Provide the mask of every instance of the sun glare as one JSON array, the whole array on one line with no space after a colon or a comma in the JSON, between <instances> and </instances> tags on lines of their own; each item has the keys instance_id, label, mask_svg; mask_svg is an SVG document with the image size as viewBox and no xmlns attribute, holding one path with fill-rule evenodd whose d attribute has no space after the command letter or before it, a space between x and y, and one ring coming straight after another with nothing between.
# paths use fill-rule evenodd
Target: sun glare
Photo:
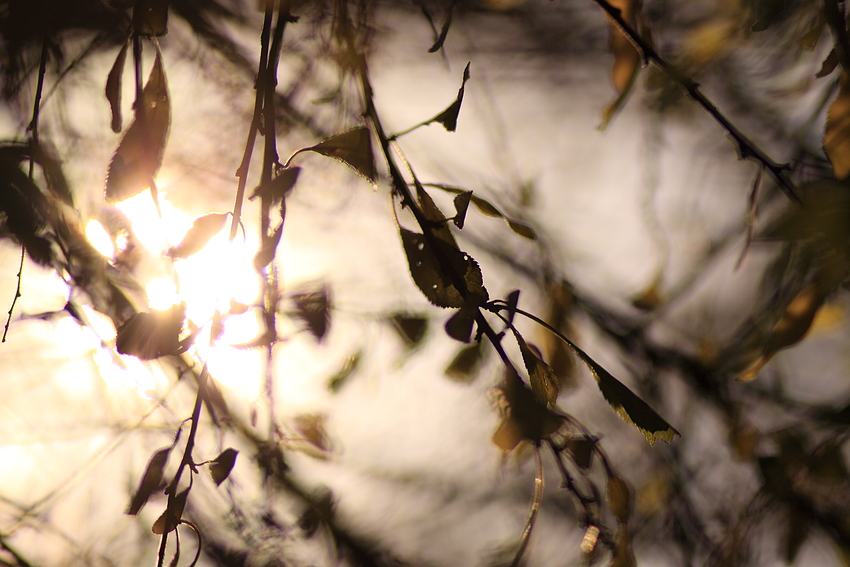
<instances>
[{"instance_id":1,"label":"sun glare","mask_svg":"<svg viewBox=\"0 0 850 567\"><path fill-rule=\"evenodd\" d=\"M114 259L115 253L115 248L109 235L99 221L92 219L87 222L85 232L87 238L94 248L104 256L110 259Z\"/></svg>"}]
</instances>

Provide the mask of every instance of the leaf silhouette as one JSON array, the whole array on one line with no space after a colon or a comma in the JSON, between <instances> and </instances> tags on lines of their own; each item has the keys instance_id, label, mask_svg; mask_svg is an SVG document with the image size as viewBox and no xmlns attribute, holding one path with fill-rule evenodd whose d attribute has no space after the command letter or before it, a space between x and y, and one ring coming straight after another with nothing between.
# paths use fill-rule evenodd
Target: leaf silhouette
<instances>
[{"instance_id":1,"label":"leaf silhouette","mask_svg":"<svg viewBox=\"0 0 850 567\"><path fill-rule=\"evenodd\" d=\"M509 417L505 420L512 423L506 426L508 431L518 431L523 439L537 443L546 438L560 428L563 419L549 410L522 381L514 371L507 369L504 390L505 399L509 407Z\"/></svg>"},{"instance_id":2,"label":"leaf silhouette","mask_svg":"<svg viewBox=\"0 0 850 567\"><path fill-rule=\"evenodd\" d=\"M118 54L114 63L108 75L105 90L105 95L110 106L111 114L111 127L114 133L118 133L122 130L123 124L121 107L122 77L128 50L130 43L130 37L124 43Z\"/></svg>"},{"instance_id":3,"label":"leaf silhouette","mask_svg":"<svg viewBox=\"0 0 850 567\"><path fill-rule=\"evenodd\" d=\"M591 467L596 441L584 436L569 438L565 445L576 465L585 470Z\"/></svg>"},{"instance_id":4,"label":"leaf silhouette","mask_svg":"<svg viewBox=\"0 0 850 567\"><path fill-rule=\"evenodd\" d=\"M832 164L836 178L843 179L850 175L850 86L847 71L842 71L841 75L839 92L828 110L823 143L823 149Z\"/></svg>"},{"instance_id":5,"label":"leaf silhouette","mask_svg":"<svg viewBox=\"0 0 850 567\"><path fill-rule=\"evenodd\" d=\"M530 240L537 240L537 235L535 231L529 226L523 223L510 219L506 218L506 222L513 232Z\"/></svg>"},{"instance_id":6,"label":"leaf silhouette","mask_svg":"<svg viewBox=\"0 0 850 567\"><path fill-rule=\"evenodd\" d=\"M361 127L332 137L314 146L298 150L290 159L299 153L306 151L311 151L340 160L373 184L377 181L377 176L372 145L371 135L368 128Z\"/></svg>"},{"instance_id":7,"label":"leaf silhouette","mask_svg":"<svg viewBox=\"0 0 850 567\"><path fill-rule=\"evenodd\" d=\"M154 453L148 463L137 490L127 508L126 514L134 516L138 514L152 494L160 489L164 473L168 458L173 447L161 449Z\"/></svg>"},{"instance_id":8,"label":"leaf silhouette","mask_svg":"<svg viewBox=\"0 0 850 567\"><path fill-rule=\"evenodd\" d=\"M461 342L469 343L471 338L472 330L478 310L477 307L463 307L451 316L445 324L446 333L451 337Z\"/></svg>"},{"instance_id":9,"label":"leaf silhouette","mask_svg":"<svg viewBox=\"0 0 850 567\"><path fill-rule=\"evenodd\" d=\"M456 214L452 219L457 228L462 229L464 225L466 215L472 195L472 191L466 191L454 197L454 203Z\"/></svg>"},{"instance_id":10,"label":"leaf silhouette","mask_svg":"<svg viewBox=\"0 0 850 567\"><path fill-rule=\"evenodd\" d=\"M264 237L261 249L255 255L253 261L253 266L256 271L260 272L274 260L276 254L276 250L282 236L283 224L277 227L272 235Z\"/></svg>"},{"instance_id":11,"label":"leaf silhouette","mask_svg":"<svg viewBox=\"0 0 850 567\"><path fill-rule=\"evenodd\" d=\"M269 199L272 205L276 204L285 198L292 190L296 183L301 170L301 167L288 167L284 169L268 184L258 186L250 197L250 200L260 197Z\"/></svg>"},{"instance_id":12,"label":"leaf silhouette","mask_svg":"<svg viewBox=\"0 0 850 567\"><path fill-rule=\"evenodd\" d=\"M483 357L483 353L482 342L478 341L471 344L460 349L444 371L447 377L457 382L468 383L472 381Z\"/></svg>"},{"instance_id":13,"label":"leaf silhouette","mask_svg":"<svg viewBox=\"0 0 850 567\"><path fill-rule=\"evenodd\" d=\"M150 312L135 313L117 329L116 346L118 352L135 356L143 360L148 360L184 352L189 345L187 341L180 341L179 335L182 330L186 307L185 302L163 311L154 310Z\"/></svg>"},{"instance_id":14,"label":"leaf silhouette","mask_svg":"<svg viewBox=\"0 0 850 567\"><path fill-rule=\"evenodd\" d=\"M840 61L837 49L833 48L823 62L821 68L815 76L818 78L822 78L832 73L838 65Z\"/></svg>"},{"instance_id":15,"label":"leaf silhouette","mask_svg":"<svg viewBox=\"0 0 850 567\"><path fill-rule=\"evenodd\" d=\"M227 479L235 464L238 451L232 448L227 448L214 460L210 463L209 470L211 476L216 485L220 486L225 479Z\"/></svg>"},{"instance_id":16,"label":"leaf silhouette","mask_svg":"<svg viewBox=\"0 0 850 567\"><path fill-rule=\"evenodd\" d=\"M465 85L470 77L470 64L468 61L463 73L462 85L459 89L456 100L442 112L432 119L427 123L437 122L443 125L446 130L450 132L455 132L457 127L457 122L465 90Z\"/></svg>"},{"instance_id":17,"label":"leaf silhouette","mask_svg":"<svg viewBox=\"0 0 850 567\"><path fill-rule=\"evenodd\" d=\"M404 342L407 348L414 348L420 343L427 333L428 323L428 319L420 316L415 316L403 314L395 314L389 319L395 329Z\"/></svg>"},{"instance_id":18,"label":"leaf silhouette","mask_svg":"<svg viewBox=\"0 0 850 567\"><path fill-rule=\"evenodd\" d=\"M552 409L556 403L560 389L558 381L551 367L542 360L536 347L529 346L520 334L516 332L515 336L520 349L524 364L528 373L530 386L532 391L539 401L544 404L547 408Z\"/></svg>"},{"instance_id":19,"label":"leaf silhouette","mask_svg":"<svg viewBox=\"0 0 850 567\"><path fill-rule=\"evenodd\" d=\"M174 531L181 522L184 509L191 486L176 495L170 500L166 509L155 522L152 527L152 533L160 535Z\"/></svg>"},{"instance_id":20,"label":"leaf silhouette","mask_svg":"<svg viewBox=\"0 0 850 567\"><path fill-rule=\"evenodd\" d=\"M50 205L38 187L20 168L8 150L0 154L0 210L6 214L5 226L25 248L29 256L37 263L44 266L50 265L54 257L50 242L44 235L50 213Z\"/></svg>"},{"instance_id":21,"label":"leaf silhouette","mask_svg":"<svg viewBox=\"0 0 850 567\"><path fill-rule=\"evenodd\" d=\"M133 13L133 26L136 33L142 36L151 37L159 37L167 34L167 23L169 0L136 0Z\"/></svg>"},{"instance_id":22,"label":"leaf silhouette","mask_svg":"<svg viewBox=\"0 0 850 567\"><path fill-rule=\"evenodd\" d=\"M447 37L448 32L450 28L453 17L453 11L457 0L453 0L451 4L447 10L442 23L441 30L434 44L428 50L429 53L434 53L441 49Z\"/></svg>"},{"instance_id":23,"label":"leaf silhouette","mask_svg":"<svg viewBox=\"0 0 850 567\"><path fill-rule=\"evenodd\" d=\"M106 200L110 203L122 201L136 195L151 186L154 177L161 165L169 129L171 109L161 54L157 51L155 62L143 91L141 101L137 101L134 120L123 137L108 168L106 184Z\"/></svg>"},{"instance_id":24,"label":"leaf silhouette","mask_svg":"<svg viewBox=\"0 0 850 567\"><path fill-rule=\"evenodd\" d=\"M485 302L488 297L478 265L472 257L439 239L432 239L439 251L434 251L431 244L424 235L400 228L402 243L408 259L408 264L414 281L429 301L440 307L462 307L474 300L479 304ZM459 289L451 276L452 272L462 279L463 290Z\"/></svg>"},{"instance_id":25,"label":"leaf silhouette","mask_svg":"<svg viewBox=\"0 0 850 567\"><path fill-rule=\"evenodd\" d=\"M168 250L168 255L174 258L186 259L190 256L195 254L205 247L210 240L224 228L228 213L210 213L212 214L203 215L195 219L191 228L187 231L182 240L177 246L173 247Z\"/></svg>"},{"instance_id":26,"label":"leaf silhouette","mask_svg":"<svg viewBox=\"0 0 850 567\"><path fill-rule=\"evenodd\" d=\"M620 110L627 100L640 68L641 57L636 48L616 24L611 22L610 26L609 45L614 58L612 70L612 82L617 93L615 100L607 106L603 112L600 130L604 130L613 118ZM626 22L631 23L636 22L636 11L638 7L636 0L609 0L609 4L620 10L622 17Z\"/></svg>"},{"instance_id":27,"label":"leaf silhouette","mask_svg":"<svg viewBox=\"0 0 850 567\"><path fill-rule=\"evenodd\" d=\"M330 311L331 307L328 288L324 285L316 291L296 294L291 297L296 309L294 315L305 323L309 331L317 340L321 342L328 330L330 323Z\"/></svg>"}]
</instances>

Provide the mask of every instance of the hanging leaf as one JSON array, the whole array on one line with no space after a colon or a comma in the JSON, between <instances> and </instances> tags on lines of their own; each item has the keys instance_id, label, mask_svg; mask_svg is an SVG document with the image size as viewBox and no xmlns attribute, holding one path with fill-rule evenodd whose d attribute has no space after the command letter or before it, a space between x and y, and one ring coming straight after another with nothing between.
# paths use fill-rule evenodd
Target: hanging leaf
<instances>
[{"instance_id":1,"label":"hanging leaf","mask_svg":"<svg viewBox=\"0 0 850 567\"><path fill-rule=\"evenodd\" d=\"M607 498L609 507L616 520L621 524L627 523L632 507L632 494L630 488L624 479L614 474L610 474L608 479L607 488Z\"/></svg>"},{"instance_id":2,"label":"hanging leaf","mask_svg":"<svg viewBox=\"0 0 850 567\"><path fill-rule=\"evenodd\" d=\"M371 135L367 127L361 127L332 137L314 146L298 150L290 159L299 153L306 151L311 151L340 160L373 184L377 181L377 176L372 147Z\"/></svg>"},{"instance_id":3,"label":"hanging leaf","mask_svg":"<svg viewBox=\"0 0 850 567\"><path fill-rule=\"evenodd\" d=\"M316 291L296 294L291 297L296 309L294 315L305 323L309 331L317 340L321 342L328 330L330 323L331 312L331 307L328 288L324 285Z\"/></svg>"},{"instance_id":4,"label":"hanging leaf","mask_svg":"<svg viewBox=\"0 0 850 567\"><path fill-rule=\"evenodd\" d=\"M281 201L293 190L299 176L301 168L296 166L283 169L270 183L261 185L257 187L250 197L250 200L261 197L269 200L272 206Z\"/></svg>"},{"instance_id":5,"label":"hanging leaf","mask_svg":"<svg viewBox=\"0 0 850 567\"><path fill-rule=\"evenodd\" d=\"M438 122L443 125L446 130L450 132L455 132L457 127L457 122L465 90L465 85L470 77L470 63L468 62L464 70L462 84L458 92L456 100L447 108L435 117L426 123Z\"/></svg>"},{"instance_id":6,"label":"hanging leaf","mask_svg":"<svg viewBox=\"0 0 850 567\"><path fill-rule=\"evenodd\" d=\"M464 383L470 383L474 378L482 360L483 356L482 341L477 341L460 349L453 359L445 369L446 376L457 382Z\"/></svg>"},{"instance_id":7,"label":"hanging leaf","mask_svg":"<svg viewBox=\"0 0 850 567\"><path fill-rule=\"evenodd\" d=\"M631 91L641 65L641 56L635 47L618 26L611 22L609 36L609 45L614 58L612 73L612 82L617 93L617 98L604 109L599 129L603 131L625 103ZM623 19L633 27L636 20L637 0L610 0L609 3L615 8L619 9Z\"/></svg>"},{"instance_id":8,"label":"hanging leaf","mask_svg":"<svg viewBox=\"0 0 850 567\"><path fill-rule=\"evenodd\" d=\"M816 78L822 78L832 73L837 67L840 61L840 58L836 49L833 48L824 61L821 68L816 75Z\"/></svg>"},{"instance_id":9,"label":"hanging leaf","mask_svg":"<svg viewBox=\"0 0 850 567\"><path fill-rule=\"evenodd\" d=\"M130 502L127 509L126 514L134 516L138 514L150 497L161 488L164 473L168 458L173 447L163 448L154 453L148 463L137 490Z\"/></svg>"},{"instance_id":10,"label":"hanging leaf","mask_svg":"<svg viewBox=\"0 0 850 567\"><path fill-rule=\"evenodd\" d=\"M408 349L413 348L420 344L427 332L428 324L428 319L424 317L401 314L394 314L389 320L403 341Z\"/></svg>"},{"instance_id":11,"label":"hanging leaf","mask_svg":"<svg viewBox=\"0 0 850 567\"><path fill-rule=\"evenodd\" d=\"M454 339L464 343L469 343L471 339L472 330L478 311L477 305L476 307L461 308L454 314L449 319L445 324L445 329L447 334Z\"/></svg>"},{"instance_id":12,"label":"hanging leaf","mask_svg":"<svg viewBox=\"0 0 850 567\"><path fill-rule=\"evenodd\" d=\"M332 393L337 393L347 381L355 372L359 366L362 355L362 351L358 351L358 352L347 357L340 370L329 379L327 383L328 388Z\"/></svg>"},{"instance_id":13,"label":"hanging leaf","mask_svg":"<svg viewBox=\"0 0 850 567\"><path fill-rule=\"evenodd\" d=\"M159 37L167 34L168 0L136 0L133 13L133 25L135 32L139 35L147 37Z\"/></svg>"},{"instance_id":14,"label":"hanging leaf","mask_svg":"<svg viewBox=\"0 0 850 567\"><path fill-rule=\"evenodd\" d=\"M457 0L452 0L452 1L447 10L443 20L440 33L435 42L428 50L429 53L434 53L441 49L446 39L452 21L454 8Z\"/></svg>"},{"instance_id":15,"label":"hanging leaf","mask_svg":"<svg viewBox=\"0 0 850 567\"><path fill-rule=\"evenodd\" d=\"M114 133L119 133L122 129L123 125L121 106L121 93L122 77L129 45L131 44L129 36L125 41L108 75L105 90L105 95L110 106L111 114L111 127Z\"/></svg>"},{"instance_id":16,"label":"hanging leaf","mask_svg":"<svg viewBox=\"0 0 850 567\"><path fill-rule=\"evenodd\" d=\"M638 428L643 434L652 447L658 438L669 443L680 433L668 423L645 402L573 343L569 343L570 348L588 367L596 380L604 398L622 419Z\"/></svg>"},{"instance_id":17,"label":"hanging leaf","mask_svg":"<svg viewBox=\"0 0 850 567\"><path fill-rule=\"evenodd\" d=\"M214 236L220 232L224 227L229 213L212 213L195 218L192 227L187 231L182 240L178 245L169 249L167 253L171 257L176 258L185 259L195 254L204 248Z\"/></svg>"},{"instance_id":18,"label":"hanging leaf","mask_svg":"<svg viewBox=\"0 0 850 567\"><path fill-rule=\"evenodd\" d=\"M471 200L472 202L480 212L486 216L497 218L504 218L504 215L499 210L486 200L476 195L472 195Z\"/></svg>"},{"instance_id":19,"label":"hanging leaf","mask_svg":"<svg viewBox=\"0 0 850 567\"><path fill-rule=\"evenodd\" d=\"M555 375L551 367L542 360L536 347L529 346L524 339L519 333L514 333L520 349L524 364L528 373L530 386L532 391L540 403L544 404L547 408L552 409L557 401L559 390L559 384Z\"/></svg>"},{"instance_id":20,"label":"hanging leaf","mask_svg":"<svg viewBox=\"0 0 850 567\"><path fill-rule=\"evenodd\" d=\"M106 184L106 200L110 203L122 201L136 195L150 186L161 165L170 123L170 104L165 74L160 53L157 51L155 62L143 92L141 101L137 101L134 120L123 137L108 168Z\"/></svg>"},{"instance_id":21,"label":"hanging leaf","mask_svg":"<svg viewBox=\"0 0 850 567\"><path fill-rule=\"evenodd\" d=\"M517 234L521 236L530 240L536 241L538 237L535 231L529 226L523 223L510 219L506 217L506 221L511 230Z\"/></svg>"},{"instance_id":22,"label":"hanging leaf","mask_svg":"<svg viewBox=\"0 0 850 567\"><path fill-rule=\"evenodd\" d=\"M458 229L462 229L464 225L466 215L472 194L472 191L466 191L454 197L454 206L457 214L452 219L452 220Z\"/></svg>"},{"instance_id":23,"label":"hanging leaf","mask_svg":"<svg viewBox=\"0 0 850 567\"><path fill-rule=\"evenodd\" d=\"M71 207L75 207L73 196L63 171L61 162L56 155L56 149L51 145L42 137L38 143L32 139L28 145L28 156L40 166L44 175L47 185L48 190L66 204Z\"/></svg>"},{"instance_id":24,"label":"hanging leaf","mask_svg":"<svg viewBox=\"0 0 850 567\"><path fill-rule=\"evenodd\" d=\"M282 237L283 223L276 228L272 235L264 238L261 249L255 255L253 261L253 266L256 271L262 273L263 269L273 261L276 255L276 250Z\"/></svg>"},{"instance_id":25,"label":"hanging leaf","mask_svg":"<svg viewBox=\"0 0 850 567\"><path fill-rule=\"evenodd\" d=\"M847 70L841 72L839 93L829 108L827 115L823 144L824 151L832 164L836 178L843 179L850 175L850 87Z\"/></svg>"},{"instance_id":26,"label":"hanging leaf","mask_svg":"<svg viewBox=\"0 0 850 567\"><path fill-rule=\"evenodd\" d=\"M596 440L584 436L570 437L565 443L565 447L569 452L575 464L584 470L590 469L592 463Z\"/></svg>"},{"instance_id":27,"label":"hanging leaf","mask_svg":"<svg viewBox=\"0 0 850 567\"><path fill-rule=\"evenodd\" d=\"M232 448L227 448L215 459L210 463L209 470L211 476L216 485L220 486L224 480L226 480L234 467L238 451Z\"/></svg>"},{"instance_id":28,"label":"hanging leaf","mask_svg":"<svg viewBox=\"0 0 850 567\"><path fill-rule=\"evenodd\" d=\"M506 308L507 313L506 316L507 320L506 324L508 327L512 326L516 313L519 298L520 294L520 290L512 290L508 295L505 301L507 309Z\"/></svg>"},{"instance_id":29,"label":"hanging leaf","mask_svg":"<svg viewBox=\"0 0 850 567\"><path fill-rule=\"evenodd\" d=\"M161 535L174 531L181 522L182 516L191 486L181 492L175 495L173 499L169 499L168 505L166 509L155 522L152 527L153 534Z\"/></svg>"},{"instance_id":30,"label":"hanging leaf","mask_svg":"<svg viewBox=\"0 0 850 567\"><path fill-rule=\"evenodd\" d=\"M121 325L117 330L116 347L119 353L132 355L144 360L148 360L184 352L189 346L189 340L180 341L179 337L185 317L186 303L181 303L163 311L154 310L150 312L136 313Z\"/></svg>"},{"instance_id":31,"label":"hanging leaf","mask_svg":"<svg viewBox=\"0 0 850 567\"><path fill-rule=\"evenodd\" d=\"M479 266L472 257L439 239L432 239L438 248L436 253L424 235L400 228L402 243L407 256L409 268L414 281L429 301L440 307L462 307L471 303L481 304L487 301L488 295L483 285L482 275ZM459 289L452 274L462 279L463 290Z\"/></svg>"}]
</instances>

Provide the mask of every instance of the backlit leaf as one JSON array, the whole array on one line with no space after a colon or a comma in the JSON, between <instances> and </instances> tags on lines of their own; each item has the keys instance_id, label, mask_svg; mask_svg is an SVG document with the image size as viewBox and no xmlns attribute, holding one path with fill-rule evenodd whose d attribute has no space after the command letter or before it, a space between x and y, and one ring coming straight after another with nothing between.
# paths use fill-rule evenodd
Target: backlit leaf
<instances>
[{"instance_id":1,"label":"backlit leaf","mask_svg":"<svg viewBox=\"0 0 850 567\"><path fill-rule=\"evenodd\" d=\"M227 448L214 460L210 463L209 468L210 475L217 486L221 485L224 480L227 479L235 464L238 451L232 448Z\"/></svg>"},{"instance_id":2,"label":"backlit leaf","mask_svg":"<svg viewBox=\"0 0 850 567\"><path fill-rule=\"evenodd\" d=\"M559 384L553 370L540 358L539 351L534 347L528 345L522 336L517 333L516 338L522 355L523 361L529 376L529 381L532 391L539 401L545 405L549 409L553 408L557 400L559 392Z\"/></svg>"},{"instance_id":3,"label":"backlit leaf","mask_svg":"<svg viewBox=\"0 0 850 567\"><path fill-rule=\"evenodd\" d=\"M619 526L617 531L616 540L610 567L636 567L636 562L632 548L630 534L627 525L624 524Z\"/></svg>"},{"instance_id":4,"label":"backlit leaf","mask_svg":"<svg viewBox=\"0 0 850 567\"><path fill-rule=\"evenodd\" d=\"M624 105L629 95L641 65L641 57L636 48L620 29L612 22L610 26L609 45L614 58L612 73L612 82L617 93L615 100L607 106L603 113L600 129L605 129L611 120ZM620 10L622 18L633 27L636 20L636 10L639 3L635 0L608 0L611 5Z\"/></svg>"},{"instance_id":5,"label":"backlit leaf","mask_svg":"<svg viewBox=\"0 0 850 567\"><path fill-rule=\"evenodd\" d=\"M263 238L261 249L255 255L253 261L253 266L256 271L260 272L274 260L276 254L276 250L282 236L283 224L277 227L272 235Z\"/></svg>"},{"instance_id":6,"label":"backlit leaf","mask_svg":"<svg viewBox=\"0 0 850 567\"><path fill-rule=\"evenodd\" d=\"M142 100L137 102L134 120L123 137L108 168L106 184L106 200L111 203L125 200L139 193L149 187L161 165L170 123L170 103L161 55L158 51L155 62L143 91Z\"/></svg>"},{"instance_id":7,"label":"backlit leaf","mask_svg":"<svg viewBox=\"0 0 850 567\"><path fill-rule=\"evenodd\" d=\"M11 156L9 151L4 151L0 156L0 211L5 212L5 226L25 248L29 256L40 265L47 266L52 262L53 254L50 242L45 236L51 206L38 187L19 167L16 159Z\"/></svg>"},{"instance_id":8,"label":"backlit leaf","mask_svg":"<svg viewBox=\"0 0 850 567\"><path fill-rule=\"evenodd\" d=\"M828 109L823 144L824 151L832 164L836 178L843 179L850 175L850 81L846 70L841 75L839 93Z\"/></svg>"},{"instance_id":9,"label":"backlit leaf","mask_svg":"<svg viewBox=\"0 0 850 567\"><path fill-rule=\"evenodd\" d=\"M390 319L390 321L408 348L412 348L418 345L426 335L428 326L428 319L420 316L415 316L403 314L395 314Z\"/></svg>"},{"instance_id":10,"label":"backlit leaf","mask_svg":"<svg viewBox=\"0 0 850 567\"><path fill-rule=\"evenodd\" d=\"M510 219L506 218L506 222L513 232L530 240L537 240L537 235L535 231L529 226L523 223Z\"/></svg>"},{"instance_id":11,"label":"backlit leaf","mask_svg":"<svg viewBox=\"0 0 850 567\"><path fill-rule=\"evenodd\" d=\"M304 437L304 439L322 451L329 451L329 445L325 428L326 416L321 414L303 414L295 417L294 426L297 432Z\"/></svg>"},{"instance_id":12,"label":"backlit leaf","mask_svg":"<svg viewBox=\"0 0 850 567\"><path fill-rule=\"evenodd\" d=\"M282 200L291 192L295 185L299 176L301 169L300 167L288 167L283 170L267 184L258 186L250 197L250 200L260 197L269 199L272 205Z\"/></svg>"},{"instance_id":13,"label":"backlit leaf","mask_svg":"<svg viewBox=\"0 0 850 567\"><path fill-rule=\"evenodd\" d=\"M133 13L133 26L136 32L140 35L150 37L158 37L167 34L167 23L169 0L136 0Z\"/></svg>"},{"instance_id":14,"label":"backlit leaf","mask_svg":"<svg viewBox=\"0 0 850 567\"><path fill-rule=\"evenodd\" d=\"M192 227L187 231L182 240L178 245L169 249L168 255L174 258L179 258L184 259L197 253L207 245L210 240L224 228L229 213L213 213L197 217L194 221Z\"/></svg>"},{"instance_id":15,"label":"backlit leaf","mask_svg":"<svg viewBox=\"0 0 850 567\"><path fill-rule=\"evenodd\" d=\"M509 414L508 421L515 422L509 427L515 427L524 439L537 443L546 438L560 428L563 419L549 410L522 381L516 373L509 369L506 372L504 392L505 399L509 407Z\"/></svg>"},{"instance_id":16,"label":"backlit leaf","mask_svg":"<svg viewBox=\"0 0 850 567\"><path fill-rule=\"evenodd\" d=\"M118 133L122 130L121 91L122 77L125 65L128 48L130 44L129 37L124 43L118 54L116 59L108 75L105 90L105 94L110 106L111 114L111 127L114 133Z\"/></svg>"},{"instance_id":17,"label":"backlit leaf","mask_svg":"<svg viewBox=\"0 0 850 567\"><path fill-rule=\"evenodd\" d=\"M470 342L473 327L478 310L476 306L471 308L462 308L452 315L445 324L446 333L451 337L461 342L468 343Z\"/></svg>"},{"instance_id":18,"label":"backlit leaf","mask_svg":"<svg viewBox=\"0 0 850 567\"><path fill-rule=\"evenodd\" d=\"M443 125L446 130L450 132L455 132L457 127L457 122L464 94L465 86L470 77L470 63L467 64L464 70L462 84L458 92L456 100L446 109L428 122L437 122Z\"/></svg>"},{"instance_id":19,"label":"backlit leaf","mask_svg":"<svg viewBox=\"0 0 850 567\"><path fill-rule=\"evenodd\" d=\"M505 302L507 307L507 325L510 326L512 325L516 314L516 310L518 306L518 302L520 294L520 290L512 290L508 295Z\"/></svg>"},{"instance_id":20,"label":"backlit leaf","mask_svg":"<svg viewBox=\"0 0 850 567\"><path fill-rule=\"evenodd\" d=\"M623 524L627 522L631 512L632 504L632 493L630 488L624 479L614 474L609 476L607 487L607 497L609 508L619 524Z\"/></svg>"},{"instance_id":21,"label":"backlit leaf","mask_svg":"<svg viewBox=\"0 0 850 567\"><path fill-rule=\"evenodd\" d=\"M314 146L298 151L313 151L329 157L335 158L345 163L373 184L376 182L377 176L372 147L371 135L368 128L362 127L334 136Z\"/></svg>"},{"instance_id":22,"label":"backlit leaf","mask_svg":"<svg viewBox=\"0 0 850 567\"><path fill-rule=\"evenodd\" d=\"M468 383L472 381L479 366L483 356L482 342L478 341L471 344L460 349L453 359L445 369L446 376L457 382Z\"/></svg>"},{"instance_id":23,"label":"backlit leaf","mask_svg":"<svg viewBox=\"0 0 850 567\"><path fill-rule=\"evenodd\" d=\"M359 366L360 361L362 357L362 351L358 351L358 352L347 357L339 371L330 378L327 383L328 389L335 393L337 393L347 381L356 371Z\"/></svg>"},{"instance_id":24,"label":"backlit leaf","mask_svg":"<svg viewBox=\"0 0 850 567\"><path fill-rule=\"evenodd\" d=\"M565 445L576 465L585 470L591 467L596 442L592 439L582 436L569 438Z\"/></svg>"},{"instance_id":25,"label":"backlit leaf","mask_svg":"<svg viewBox=\"0 0 850 567\"><path fill-rule=\"evenodd\" d=\"M312 335L319 341L323 339L327 332L330 324L330 311L331 307L328 288L324 285L317 290L304 293L294 294L291 298L296 308L294 315L303 321Z\"/></svg>"},{"instance_id":26,"label":"backlit leaf","mask_svg":"<svg viewBox=\"0 0 850 567\"><path fill-rule=\"evenodd\" d=\"M130 503L125 514L132 515L137 515L152 494L160 489L162 483L164 472L172 447L170 447L156 451L149 461L140 482L139 486Z\"/></svg>"},{"instance_id":27,"label":"backlit leaf","mask_svg":"<svg viewBox=\"0 0 850 567\"><path fill-rule=\"evenodd\" d=\"M179 335L183 327L186 305L182 303L163 311L154 310L150 312L135 313L117 329L116 346L118 352L135 356L144 360L148 360L168 355L178 354L185 351L189 345L179 339Z\"/></svg>"},{"instance_id":28,"label":"backlit leaf","mask_svg":"<svg viewBox=\"0 0 850 567\"><path fill-rule=\"evenodd\" d=\"M486 216L497 218L502 218L503 214L490 203L486 200L482 198L472 194L471 199L472 203L478 208L480 212Z\"/></svg>"},{"instance_id":29,"label":"backlit leaf","mask_svg":"<svg viewBox=\"0 0 850 567\"><path fill-rule=\"evenodd\" d=\"M435 42L429 49L429 53L434 53L441 49L444 43L451 25L454 7L457 1L458 0L452 0L452 2L449 6L444 16L440 33Z\"/></svg>"},{"instance_id":30,"label":"backlit leaf","mask_svg":"<svg viewBox=\"0 0 850 567\"><path fill-rule=\"evenodd\" d=\"M472 257L439 239L427 240L424 235L400 228L401 239L413 280L429 301L440 307L462 307L469 304L482 304L489 298L483 284L482 275L479 266ZM432 243L437 246L437 250L432 249Z\"/></svg>"},{"instance_id":31,"label":"backlit leaf","mask_svg":"<svg viewBox=\"0 0 850 567\"><path fill-rule=\"evenodd\" d=\"M605 399L622 419L638 428L643 434L649 443L654 446L657 439L670 443L679 432L668 423L645 402L575 345L570 343L571 349L579 356L592 372Z\"/></svg>"},{"instance_id":32,"label":"backlit leaf","mask_svg":"<svg viewBox=\"0 0 850 567\"><path fill-rule=\"evenodd\" d=\"M836 49L834 47L828 55L824 61L821 68L816 75L816 78L822 78L832 73L838 65L840 61L840 58Z\"/></svg>"},{"instance_id":33,"label":"backlit leaf","mask_svg":"<svg viewBox=\"0 0 850 567\"><path fill-rule=\"evenodd\" d=\"M456 214L452 219L454 223L459 229L463 228L467 211L472 195L472 191L466 191L454 197L454 203Z\"/></svg>"},{"instance_id":34,"label":"backlit leaf","mask_svg":"<svg viewBox=\"0 0 850 567\"><path fill-rule=\"evenodd\" d=\"M190 487L175 495L173 499L169 499L168 505L166 509L155 522L152 527L153 534L161 535L175 530L180 523L190 489Z\"/></svg>"}]
</instances>

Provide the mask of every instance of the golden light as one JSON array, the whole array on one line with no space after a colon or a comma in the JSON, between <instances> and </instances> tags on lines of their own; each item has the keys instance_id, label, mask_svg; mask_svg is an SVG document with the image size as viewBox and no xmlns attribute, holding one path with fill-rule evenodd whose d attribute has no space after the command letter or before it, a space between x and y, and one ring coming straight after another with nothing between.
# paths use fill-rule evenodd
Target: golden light
<instances>
[{"instance_id":1,"label":"golden light","mask_svg":"<svg viewBox=\"0 0 850 567\"><path fill-rule=\"evenodd\" d=\"M86 225L85 233L87 238L94 248L104 256L110 259L114 259L115 253L115 248L109 235L100 222L94 219L90 219Z\"/></svg>"}]
</instances>

